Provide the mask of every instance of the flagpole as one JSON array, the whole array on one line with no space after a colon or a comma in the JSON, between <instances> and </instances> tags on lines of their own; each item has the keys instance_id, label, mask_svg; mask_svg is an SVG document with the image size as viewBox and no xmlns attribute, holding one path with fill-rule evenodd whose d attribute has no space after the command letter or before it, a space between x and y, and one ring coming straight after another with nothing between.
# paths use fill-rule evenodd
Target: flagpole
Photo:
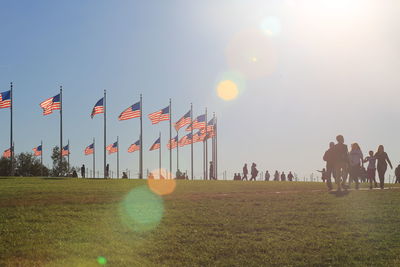
<instances>
[{"instance_id":1,"label":"flagpole","mask_svg":"<svg viewBox=\"0 0 400 267\"><path fill-rule=\"evenodd\" d=\"M95 178L95 154L96 150L95 145L95 138L93 138L93 177L91 178Z\"/></svg>"},{"instance_id":2,"label":"flagpole","mask_svg":"<svg viewBox=\"0 0 400 267\"><path fill-rule=\"evenodd\" d=\"M118 180L119 176L119 138L117 135L117 173L116 177Z\"/></svg>"},{"instance_id":3,"label":"flagpole","mask_svg":"<svg viewBox=\"0 0 400 267\"><path fill-rule=\"evenodd\" d=\"M143 114L142 105L142 94L140 94L140 147L139 171L139 178L142 179L143 179L143 140L142 135L143 137L142 128Z\"/></svg>"},{"instance_id":4,"label":"flagpole","mask_svg":"<svg viewBox=\"0 0 400 267\"><path fill-rule=\"evenodd\" d=\"M104 179L107 178L106 173L106 145L107 147L106 140L106 90L104 90L104 95L103 102L104 108L104 157L103 161L104 165Z\"/></svg>"},{"instance_id":5,"label":"flagpole","mask_svg":"<svg viewBox=\"0 0 400 267\"><path fill-rule=\"evenodd\" d=\"M206 117L205 120L206 129L205 142L205 178L207 181L208 177L208 122L207 109L206 107L205 116Z\"/></svg>"},{"instance_id":6,"label":"flagpole","mask_svg":"<svg viewBox=\"0 0 400 267\"><path fill-rule=\"evenodd\" d=\"M68 162L68 173L70 170L70 152L69 139L68 140L68 155L67 153L68 158L67 156Z\"/></svg>"},{"instance_id":7,"label":"flagpole","mask_svg":"<svg viewBox=\"0 0 400 267\"><path fill-rule=\"evenodd\" d=\"M179 139L179 132L180 131L176 130L177 134L177 148L176 146L177 150L177 172L179 169L179 147L178 143Z\"/></svg>"},{"instance_id":8,"label":"flagpole","mask_svg":"<svg viewBox=\"0 0 400 267\"><path fill-rule=\"evenodd\" d=\"M161 147L162 149L161 142L161 130L159 133L160 146L159 151L159 179L161 179Z\"/></svg>"},{"instance_id":9,"label":"flagpole","mask_svg":"<svg viewBox=\"0 0 400 267\"><path fill-rule=\"evenodd\" d=\"M13 84L14 83L10 82L10 98L11 102L10 107L10 149L11 154L10 159L11 157L11 163L10 168L11 166L10 175L10 176L14 176L14 154L13 135Z\"/></svg>"},{"instance_id":10,"label":"flagpole","mask_svg":"<svg viewBox=\"0 0 400 267\"><path fill-rule=\"evenodd\" d=\"M212 177L213 178L215 179L215 139L213 135L212 140L212 146L211 150L212 154L211 153L212 160L211 158L213 168ZM213 112L213 120L212 118L213 124L213 130L216 130L214 129L215 125L215 112ZM211 177L210 178L211 180Z\"/></svg>"},{"instance_id":11,"label":"flagpole","mask_svg":"<svg viewBox=\"0 0 400 267\"><path fill-rule=\"evenodd\" d=\"M191 133L192 137L191 148L191 179L192 181L194 177L193 176L193 106L191 102Z\"/></svg>"},{"instance_id":12,"label":"flagpole","mask_svg":"<svg viewBox=\"0 0 400 267\"><path fill-rule=\"evenodd\" d=\"M218 142L217 125L217 117L215 117L215 122L213 123L215 123L214 127L215 137L215 167L214 165L215 171L215 179L218 179L218 168L217 170L218 166Z\"/></svg>"},{"instance_id":13,"label":"flagpole","mask_svg":"<svg viewBox=\"0 0 400 267\"><path fill-rule=\"evenodd\" d=\"M63 125L62 121L63 121L62 111L63 107L62 102L62 86L60 86L60 176L62 173L62 164L63 158L62 153L63 143L62 138L63 140Z\"/></svg>"},{"instance_id":14,"label":"flagpole","mask_svg":"<svg viewBox=\"0 0 400 267\"><path fill-rule=\"evenodd\" d=\"M169 110L170 114L169 127L170 139L169 137L170 152L169 150L170 158L170 174L168 175L171 180L172 178L172 151L171 147L172 131L172 112L171 97L169 100Z\"/></svg>"},{"instance_id":15,"label":"flagpole","mask_svg":"<svg viewBox=\"0 0 400 267\"><path fill-rule=\"evenodd\" d=\"M41 139L41 175L43 178L43 143Z\"/></svg>"}]
</instances>

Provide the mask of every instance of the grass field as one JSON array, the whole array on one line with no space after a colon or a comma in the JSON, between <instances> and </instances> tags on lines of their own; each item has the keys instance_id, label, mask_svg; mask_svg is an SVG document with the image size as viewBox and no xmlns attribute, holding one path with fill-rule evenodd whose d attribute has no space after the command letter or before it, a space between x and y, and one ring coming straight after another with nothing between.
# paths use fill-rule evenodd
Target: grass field
<instances>
[{"instance_id":1,"label":"grass field","mask_svg":"<svg viewBox=\"0 0 400 267\"><path fill-rule=\"evenodd\" d=\"M76 179L0 178L0 266L137 266L348 266L400 266L400 189L351 191L342 195L329 194L322 183L204 181L177 181L176 188L172 194L160 197L148 191L145 181L129 180L88 180Z\"/></svg>"}]
</instances>

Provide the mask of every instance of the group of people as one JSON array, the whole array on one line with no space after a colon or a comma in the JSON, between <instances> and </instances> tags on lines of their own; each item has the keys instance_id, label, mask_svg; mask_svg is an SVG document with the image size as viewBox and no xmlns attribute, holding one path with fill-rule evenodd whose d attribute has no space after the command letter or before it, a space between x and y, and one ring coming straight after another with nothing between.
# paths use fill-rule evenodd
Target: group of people
<instances>
[{"instance_id":1,"label":"group of people","mask_svg":"<svg viewBox=\"0 0 400 267\"><path fill-rule=\"evenodd\" d=\"M285 174L285 172L280 173L277 171L275 171L273 181L292 181L294 180L294 176L291 171L290 171L288 175ZM234 180L248 180L248 176L249 172L248 170L247 163L245 165L244 163L242 175L239 173L235 173L233 179ZM257 176L259 172L256 167L256 163L252 163L251 168L251 173L250 181L254 180L255 182ZM267 169L264 176L264 181L270 181L271 177L271 175Z\"/></svg>"},{"instance_id":2,"label":"group of people","mask_svg":"<svg viewBox=\"0 0 400 267\"><path fill-rule=\"evenodd\" d=\"M323 159L326 163L326 167L322 171L322 178L327 184L329 190L333 189L331 178L333 175L338 191L350 188L351 183L355 182L355 188L359 189L359 182L366 181L370 183L370 189L378 186L376 179L376 172L378 173L379 181L379 186L382 190L384 187L385 174L387 170L388 166L393 170L393 167L388 155L385 151L383 144L378 147L377 152L369 151L368 155L365 159L358 143L353 143L349 152L347 145L344 142L344 138L341 134L336 137L337 143L331 142L330 141L329 148L324 154ZM400 164L396 169L396 182L400 182ZM368 163L367 168L363 168L365 163Z\"/></svg>"}]
</instances>

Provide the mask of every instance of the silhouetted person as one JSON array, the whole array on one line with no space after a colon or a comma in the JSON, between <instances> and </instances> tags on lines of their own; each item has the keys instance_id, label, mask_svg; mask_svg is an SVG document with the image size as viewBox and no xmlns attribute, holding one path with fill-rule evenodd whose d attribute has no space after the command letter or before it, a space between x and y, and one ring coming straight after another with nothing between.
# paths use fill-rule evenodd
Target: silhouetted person
<instances>
[{"instance_id":1,"label":"silhouetted person","mask_svg":"<svg viewBox=\"0 0 400 267\"><path fill-rule=\"evenodd\" d=\"M128 177L126 172L123 172L122 174L122 178L125 179L129 178Z\"/></svg>"},{"instance_id":2,"label":"silhouetted person","mask_svg":"<svg viewBox=\"0 0 400 267\"><path fill-rule=\"evenodd\" d=\"M269 181L270 177L270 172L269 174L268 169L265 173L265 181Z\"/></svg>"},{"instance_id":3,"label":"silhouetted person","mask_svg":"<svg viewBox=\"0 0 400 267\"><path fill-rule=\"evenodd\" d=\"M176 175L176 179L183 179L182 174L182 172L178 169L177 168Z\"/></svg>"},{"instance_id":4,"label":"silhouetted person","mask_svg":"<svg viewBox=\"0 0 400 267\"><path fill-rule=\"evenodd\" d=\"M396 166L395 173L396 178L395 183L400 183L400 163L397 168Z\"/></svg>"},{"instance_id":5,"label":"silhouetted person","mask_svg":"<svg viewBox=\"0 0 400 267\"><path fill-rule=\"evenodd\" d=\"M77 178L78 176L77 172L75 171L77 170L73 170L72 175L73 178Z\"/></svg>"},{"instance_id":6,"label":"silhouetted person","mask_svg":"<svg viewBox=\"0 0 400 267\"><path fill-rule=\"evenodd\" d=\"M347 145L344 144L344 137L341 135L336 136L337 144L334 145L333 150L334 173L335 181L337 185L337 190L341 192L343 186L344 188L345 186L347 176L348 164L349 160L348 153L348 149Z\"/></svg>"},{"instance_id":7,"label":"silhouetted person","mask_svg":"<svg viewBox=\"0 0 400 267\"><path fill-rule=\"evenodd\" d=\"M278 172L279 171L275 171L274 176L274 181L279 181L279 176L280 176Z\"/></svg>"},{"instance_id":8,"label":"silhouetted person","mask_svg":"<svg viewBox=\"0 0 400 267\"><path fill-rule=\"evenodd\" d=\"M329 144L329 148L324 154L323 159L326 163L326 168L325 177L328 189L331 190L332 190L332 183L331 178L333 174L334 168L334 146L335 146L334 142L330 142Z\"/></svg>"},{"instance_id":9,"label":"silhouetted person","mask_svg":"<svg viewBox=\"0 0 400 267\"><path fill-rule=\"evenodd\" d=\"M109 164L107 164L106 167L106 178L109 178L110 174L109 176Z\"/></svg>"},{"instance_id":10,"label":"silhouetted person","mask_svg":"<svg viewBox=\"0 0 400 267\"><path fill-rule=\"evenodd\" d=\"M289 179L287 180L291 182L292 181L293 181L294 176L293 175L291 172L292 171L290 171L287 177Z\"/></svg>"},{"instance_id":11,"label":"silhouetted person","mask_svg":"<svg viewBox=\"0 0 400 267\"><path fill-rule=\"evenodd\" d=\"M83 164L81 168L81 177L84 178L85 178L85 165Z\"/></svg>"},{"instance_id":12,"label":"silhouetted person","mask_svg":"<svg viewBox=\"0 0 400 267\"><path fill-rule=\"evenodd\" d=\"M361 167L360 172L360 179L362 183L368 182L367 177L367 171L365 167L363 167L365 166Z\"/></svg>"},{"instance_id":13,"label":"silhouetted person","mask_svg":"<svg viewBox=\"0 0 400 267\"><path fill-rule=\"evenodd\" d=\"M323 170L318 170L316 171L321 173L321 178L324 183L327 182L327 172L325 168L321 169Z\"/></svg>"},{"instance_id":14,"label":"silhouetted person","mask_svg":"<svg viewBox=\"0 0 400 267\"><path fill-rule=\"evenodd\" d=\"M248 179L247 178L248 172L247 163L246 163L243 168L243 176L242 180L246 179L247 182Z\"/></svg>"},{"instance_id":15,"label":"silhouetted person","mask_svg":"<svg viewBox=\"0 0 400 267\"><path fill-rule=\"evenodd\" d=\"M257 171L256 164L254 163L252 163L251 170L251 176L250 181L254 180L255 182L256 180L256 178L258 174L258 169Z\"/></svg>"},{"instance_id":16,"label":"silhouetted person","mask_svg":"<svg viewBox=\"0 0 400 267\"><path fill-rule=\"evenodd\" d=\"M240 180L241 182L242 178L240 173L239 173L237 174L238 180Z\"/></svg>"},{"instance_id":17,"label":"silhouetted person","mask_svg":"<svg viewBox=\"0 0 400 267\"><path fill-rule=\"evenodd\" d=\"M286 176L284 172L282 172L281 177L281 181L286 181Z\"/></svg>"},{"instance_id":18,"label":"silhouetted person","mask_svg":"<svg viewBox=\"0 0 400 267\"><path fill-rule=\"evenodd\" d=\"M381 144L378 148L378 150L374 155L378 162L377 165L378 174L380 182L380 188L382 189L384 188L384 184L385 174L387 169L387 165L388 163L392 170L393 169L392 165L389 159L387 154L384 150L384 146L382 145Z\"/></svg>"},{"instance_id":19,"label":"silhouetted person","mask_svg":"<svg viewBox=\"0 0 400 267\"><path fill-rule=\"evenodd\" d=\"M369 151L369 156L365 158L364 163L367 162L368 162L367 171L367 180L369 181L370 185L370 189L374 188L373 187L373 183L374 181L374 186L377 187L376 176L376 163L377 159L374 157L374 153L373 151Z\"/></svg>"},{"instance_id":20,"label":"silhouetted person","mask_svg":"<svg viewBox=\"0 0 400 267\"><path fill-rule=\"evenodd\" d=\"M210 180L214 180L215 179L214 174L214 166L212 161L210 161L209 172L209 178Z\"/></svg>"},{"instance_id":21,"label":"silhouetted person","mask_svg":"<svg viewBox=\"0 0 400 267\"><path fill-rule=\"evenodd\" d=\"M356 184L355 188L359 190L359 181L361 166L363 163L364 157L363 159L363 154L358 144L359 143L353 143L351 146L351 150L349 153L349 172L350 176L349 181L349 186L353 180Z\"/></svg>"}]
</instances>

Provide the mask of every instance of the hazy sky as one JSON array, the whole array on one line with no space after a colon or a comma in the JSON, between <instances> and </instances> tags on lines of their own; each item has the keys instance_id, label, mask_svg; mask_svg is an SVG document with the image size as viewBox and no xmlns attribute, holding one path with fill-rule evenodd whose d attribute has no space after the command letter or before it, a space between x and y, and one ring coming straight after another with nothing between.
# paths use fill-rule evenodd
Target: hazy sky
<instances>
[{"instance_id":1,"label":"hazy sky","mask_svg":"<svg viewBox=\"0 0 400 267\"><path fill-rule=\"evenodd\" d=\"M64 86L64 142L71 141L71 165L78 166L84 163L91 168L91 156L84 156L83 151L94 136L102 146L102 114L90 120L90 112L96 101L102 97L103 89L108 90L108 143L114 142L118 134L120 138L120 168L138 172L138 153L127 154L127 147L139 138L139 120L116 121L120 112L137 101L141 92L144 98L144 113L147 114L167 106L169 97L173 99L173 121L182 116L193 102L195 115L201 114L206 107L219 116L219 171L240 171L244 162L256 162L260 170L291 170L303 176L323 167L322 156L329 142L339 133L344 135L347 143L358 142L365 153L383 143L394 165L398 165L400 158L399 120L400 110L400 1L376 0L253 1L249 0L157 1L9 1L1 0L0 5L0 91L8 90L10 80L15 83L15 133L16 153L29 151L43 139L45 164L50 164L50 148L59 144L59 119L58 112L48 116L41 116L40 102L58 93L59 84ZM148 149L162 130L163 136L163 166L168 167L169 159L165 144L169 136L167 121L153 127L146 117L144 125L145 169L154 170L158 165L158 152L149 152ZM239 94L234 100L224 101L217 96L217 83L229 79L239 87ZM0 133L0 150L5 150L9 145L9 111L2 109L0 113L2 129ZM180 150L181 170L190 169L189 146ZM201 144L195 144L195 176L201 176ZM97 170L102 168L102 152L97 151ZM111 167L115 171L116 154L107 157ZM174 150L174 172L176 159Z\"/></svg>"}]
</instances>

